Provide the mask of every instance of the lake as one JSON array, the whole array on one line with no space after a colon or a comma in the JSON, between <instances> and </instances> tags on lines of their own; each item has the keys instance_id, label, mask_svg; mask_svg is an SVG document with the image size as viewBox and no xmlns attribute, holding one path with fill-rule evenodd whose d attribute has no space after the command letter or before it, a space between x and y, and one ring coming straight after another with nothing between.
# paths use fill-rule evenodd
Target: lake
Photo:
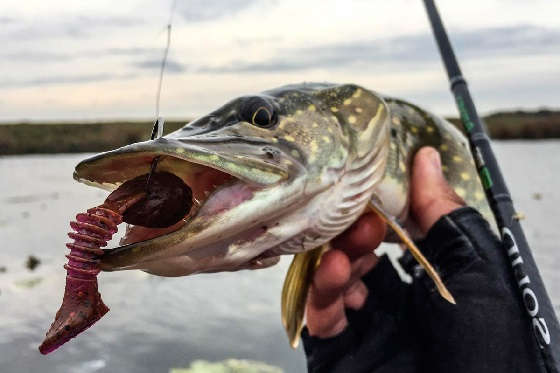
<instances>
[{"instance_id":1,"label":"lake","mask_svg":"<svg viewBox=\"0 0 560 373\"><path fill-rule=\"evenodd\" d=\"M64 269L68 224L76 214L101 203L108 193L75 182L72 178L73 166L87 154L0 157L0 235L2 242L0 253L0 371L5 372L74 372L79 373L102 372L167 372L173 367L185 367L197 359L213 361L235 358L257 360L282 368L287 373L305 372L305 360L301 348L295 351L290 348L280 322L280 293L284 275L290 259L285 257L279 265L265 270L203 275L180 278L164 278L152 276L139 271L129 271L99 274L100 293L111 311L89 330L45 358L36 350L61 303L65 281ZM560 220L560 194L557 189L560 183L560 140L545 141L518 141L496 142L495 150L519 211L526 216L523 225L557 313L560 309L560 231L558 227ZM35 270L26 269L26 261L31 254L39 259L40 263Z\"/></svg>"}]
</instances>

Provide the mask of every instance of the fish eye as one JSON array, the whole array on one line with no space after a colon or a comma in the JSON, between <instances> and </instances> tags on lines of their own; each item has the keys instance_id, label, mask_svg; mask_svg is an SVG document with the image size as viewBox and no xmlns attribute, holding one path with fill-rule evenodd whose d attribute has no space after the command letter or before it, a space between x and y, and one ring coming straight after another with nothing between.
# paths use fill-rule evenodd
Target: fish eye
<instances>
[{"instance_id":1,"label":"fish eye","mask_svg":"<svg viewBox=\"0 0 560 373\"><path fill-rule=\"evenodd\" d=\"M240 112L240 119L258 127L265 128L269 128L276 123L276 114L273 105L262 97L250 97L242 104Z\"/></svg>"},{"instance_id":2,"label":"fish eye","mask_svg":"<svg viewBox=\"0 0 560 373\"><path fill-rule=\"evenodd\" d=\"M251 123L260 127L265 127L269 126L272 120L272 113L265 107L259 107L255 112L252 117Z\"/></svg>"}]
</instances>

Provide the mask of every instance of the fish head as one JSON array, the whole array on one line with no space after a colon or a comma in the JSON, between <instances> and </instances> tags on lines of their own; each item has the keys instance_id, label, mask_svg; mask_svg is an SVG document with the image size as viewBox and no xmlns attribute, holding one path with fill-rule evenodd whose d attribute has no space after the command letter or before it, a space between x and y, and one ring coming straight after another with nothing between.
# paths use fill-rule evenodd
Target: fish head
<instances>
[{"instance_id":1,"label":"fish head","mask_svg":"<svg viewBox=\"0 0 560 373\"><path fill-rule=\"evenodd\" d=\"M194 205L187 216L171 227L160 229L129 226L120 247L106 250L99 265L106 271L137 269L164 276L179 276L203 272L229 271L270 266L278 261L278 256L272 249L308 227L312 212L308 207L309 202L338 183L348 168L349 159L371 150L372 140L363 138L364 130L369 137L375 137L385 119L373 119L382 99L354 85L301 84L281 87L261 94L239 97L162 138L133 144L86 159L76 166L74 177L77 181L111 190L126 181L149 172L153 159L158 157L157 170L172 173L181 178L192 190Z\"/></svg>"}]
</instances>

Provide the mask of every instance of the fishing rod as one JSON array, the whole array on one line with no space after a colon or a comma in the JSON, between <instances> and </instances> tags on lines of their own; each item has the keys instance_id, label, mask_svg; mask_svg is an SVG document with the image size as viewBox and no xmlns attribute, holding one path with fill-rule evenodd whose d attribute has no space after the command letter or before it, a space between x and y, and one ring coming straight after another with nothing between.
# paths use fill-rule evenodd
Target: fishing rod
<instances>
[{"instance_id":1,"label":"fishing rod","mask_svg":"<svg viewBox=\"0 0 560 373\"><path fill-rule=\"evenodd\" d=\"M535 340L543 360L541 366L549 373L558 373L560 369L560 327L536 264L514 208L513 202L492 149L489 138L476 110L468 89L466 81L462 74L438 11L433 0L424 0L426 9L436 41L449 78L451 91L453 92L460 116L486 196L496 220L502 237L504 252L511 266L528 318Z\"/></svg>"}]
</instances>

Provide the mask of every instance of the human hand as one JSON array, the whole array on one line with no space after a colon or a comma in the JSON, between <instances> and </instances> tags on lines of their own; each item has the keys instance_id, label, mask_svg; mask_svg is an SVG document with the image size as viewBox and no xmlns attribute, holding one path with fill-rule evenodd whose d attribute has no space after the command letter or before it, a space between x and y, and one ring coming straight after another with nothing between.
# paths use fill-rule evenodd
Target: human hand
<instances>
[{"instance_id":1,"label":"human hand","mask_svg":"<svg viewBox=\"0 0 560 373\"><path fill-rule=\"evenodd\" d=\"M525 309L517 294L517 282L512 280L508 259L503 253L502 243L481 215L474 209L467 207L449 186L443 177L437 152L431 148L423 148L415 156L411 178L411 217L426 236L418 245L437 270L458 303L452 306L440 297L429 277L422 271L408 270L413 279L411 284L403 283L387 258L378 258L372 253L384 237L385 228L379 217L367 213L333 242L334 250L326 253L314 277L307 303L307 328L302 333L309 371L314 373L357 372L399 372L404 373L433 372L535 372L541 369L538 345L526 317Z\"/></svg>"},{"instance_id":2,"label":"human hand","mask_svg":"<svg viewBox=\"0 0 560 373\"><path fill-rule=\"evenodd\" d=\"M379 259L372 251L382 242L386 232L385 224L376 214L367 213L331 243L333 249L325 253L316 271L307 301L307 326L309 335L321 338L332 337L342 332L348 324L345 309L358 310L363 306L368 295L368 289L360 278L375 266ZM440 217L464 205L464 201L459 197L447 183L442 173L439 153L434 148L426 147L419 150L414 159L411 178L411 215L424 235Z\"/></svg>"}]
</instances>

